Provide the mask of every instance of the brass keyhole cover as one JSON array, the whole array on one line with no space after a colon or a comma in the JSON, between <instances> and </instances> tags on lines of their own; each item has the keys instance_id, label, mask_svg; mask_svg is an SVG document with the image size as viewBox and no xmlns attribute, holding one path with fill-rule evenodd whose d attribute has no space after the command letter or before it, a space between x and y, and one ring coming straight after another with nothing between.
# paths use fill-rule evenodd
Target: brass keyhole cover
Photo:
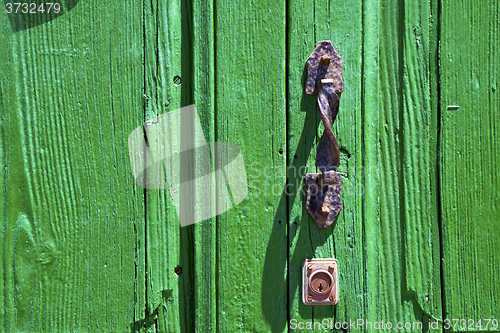
<instances>
[{"instance_id":1,"label":"brass keyhole cover","mask_svg":"<svg viewBox=\"0 0 500 333\"><path fill-rule=\"evenodd\" d=\"M317 270L312 273L309 279L309 286L312 291L318 295L324 295L329 294L335 282L333 277L328 271L324 270Z\"/></svg>"},{"instance_id":2,"label":"brass keyhole cover","mask_svg":"<svg viewBox=\"0 0 500 333\"><path fill-rule=\"evenodd\" d=\"M317 258L313 259L306 259L303 264L302 275L302 300L305 305L336 305L339 301L339 288L338 283L339 281L337 267L337 262L335 258Z\"/></svg>"}]
</instances>

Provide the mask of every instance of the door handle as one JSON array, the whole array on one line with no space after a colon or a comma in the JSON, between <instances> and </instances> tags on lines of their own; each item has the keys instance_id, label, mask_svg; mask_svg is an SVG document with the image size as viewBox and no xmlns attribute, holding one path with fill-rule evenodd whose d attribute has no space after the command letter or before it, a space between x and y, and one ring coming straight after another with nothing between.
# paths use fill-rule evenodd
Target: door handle
<instances>
[{"instance_id":1,"label":"door handle","mask_svg":"<svg viewBox=\"0 0 500 333\"><path fill-rule=\"evenodd\" d=\"M307 61L308 76L306 83L306 94L317 95L320 116L325 129L317 147L316 158L316 166L320 173L309 173L305 175L306 190L307 192L306 209L313 218L318 228L327 228L331 226L342 207L341 196L342 178L337 172L340 161L340 154L338 144L332 129L332 125L338 113L339 107L339 94L343 92L342 69L342 59L333 46L332 41L320 41Z\"/></svg>"}]
</instances>

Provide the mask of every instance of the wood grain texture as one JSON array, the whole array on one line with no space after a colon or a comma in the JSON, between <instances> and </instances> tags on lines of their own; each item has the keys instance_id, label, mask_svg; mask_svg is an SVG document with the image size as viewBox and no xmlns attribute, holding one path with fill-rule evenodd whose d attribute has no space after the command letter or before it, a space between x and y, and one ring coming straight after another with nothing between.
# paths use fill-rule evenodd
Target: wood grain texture
<instances>
[{"instance_id":1,"label":"wood grain texture","mask_svg":"<svg viewBox=\"0 0 500 333\"><path fill-rule=\"evenodd\" d=\"M201 331L206 332L215 331L216 306L215 269L216 251L215 218L209 219L195 225L180 227L177 213L172 201L169 190L146 190L147 218L147 237L146 241L148 310L145 328L162 332ZM146 38L145 55L146 84L145 89L145 121L151 120L161 114L195 103L202 125L206 142L215 141L214 122L214 85L213 12L211 4L200 1L157 1L144 4ZM183 172L190 173L195 177L198 169L196 165L185 165ZM177 266L183 270L178 276L175 272ZM166 170L167 180L172 174L172 170Z\"/></svg>"},{"instance_id":2,"label":"wood grain texture","mask_svg":"<svg viewBox=\"0 0 500 333\"><path fill-rule=\"evenodd\" d=\"M13 34L5 15L1 16L0 40L5 47L0 52L3 132L2 143L4 169L2 194L3 240L2 275L5 292L2 305L1 330L8 332L104 331L127 332L133 323L144 318L145 297L144 288L144 204L142 191L136 189L131 172L127 143L128 134L142 122L142 93L143 73L141 69L143 42L141 17L135 14L142 9L139 2L114 6L109 2L94 3L83 1L69 13L44 25Z\"/></svg>"},{"instance_id":3,"label":"wood grain texture","mask_svg":"<svg viewBox=\"0 0 500 333\"><path fill-rule=\"evenodd\" d=\"M164 332L198 331L203 332L216 331L216 226L214 218L189 226L180 227L177 213L168 190L146 190L147 217L148 311L149 320L146 326L153 330ZM145 5L147 38L145 51L147 104L146 111L146 120L150 120L159 115L195 103L207 143L215 141L214 120L214 57L213 12L212 5L203 1L156 1ZM182 171L196 178L197 165L185 165ZM174 271L177 266L183 271L179 276ZM172 170L166 170L167 180L172 174Z\"/></svg>"},{"instance_id":4,"label":"wood grain texture","mask_svg":"<svg viewBox=\"0 0 500 333\"><path fill-rule=\"evenodd\" d=\"M0 235L1 244L6 244L7 238L5 232L5 221L7 221L7 205L6 182L6 169L7 165L6 156L5 123L5 108L4 104L2 84L0 80L0 139L0 189L1 187L0 196L2 219L2 232ZM5 328L8 326L7 321L8 308L6 307L7 295L7 291L5 287L5 283L7 274L7 270L5 268L5 245L0 248L0 256L2 259L2 268L0 271L0 280L4 285L4 287L0 293L0 301L4 306L1 307L0 314L0 325Z\"/></svg>"},{"instance_id":5,"label":"wood grain texture","mask_svg":"<svg viewBox=\"0 0 500 333\"><path fill-rule=\"evenodd\" d=\"M289 8L289 90L288 133L290 154L289 163L294 170L306 164L311 172L316 172L314 165L318 123L315 96L304 96L304 73L301 79L296 69L301 68L318 40L331 39L344 60L343 76L345 88L341 98L339 115L334 125L334 130L347 163L339 169L347 174L343 181L342 199L344 207L333 229L318 230L303 207L305 198L299 195L290 197L290 259L289 278L290 318L319 324L325 319L340 322L363 319L373 322L424 322L440 313L439 237L436 202L436 178L428 176L435 168L436 130L433 136L428 134L431 124L413 115L418 112L427 120L436 122L436 107L432 113L430 107L431 84L429 78L429 60L435 50L430 48L430 3L404 4L370 1L333 6L327 1L314 1L314 15L304 15L309 4L299 1L291 1ZM310 307L302 304L300 291L302 262L305 258L334 256L339 260L341 299L337 307ZM403 134L419 136L428 160L424 164L405 154L413 153L411 140L404 141ZM413 38L415 29L423 29L423 34L418 41ZM289 176L288 183L300 182L301 176ZM427 209L431 214L421 219L419 209ZM433 239L422 246L422 234ZM403 74L404 67L412 71L410 76ZM432 185L434 190L430 197L428 191ZM420 186L425 186L427 192L423 193ZM417 174L410 178L409 170Z\"/></svg>"},{"instance_id":6,"label":"wood grain texture","mask_svg":"<svg viewBox=\"0 0 500 333\"><path fill-rule=\"evenodd\" d=\"M193 230L181 230L178 216L168 189L149 189L145 191L146 211L145 222L146 234L146 291L147 295L146 318L142 328L139 326L135 328L153 332L157 330L161 332L179 332L186 323L185 308L190 299L192 270L191 263L192 244L180 240ZM144 20L144 65L145 83L143 88L144 110L144 121L153 121L158 116L186 105L188 93L186 91L192 82L185 72L189 69L192 56L188 47L189 43L186 28L189 23L181 24L188 16L185 5L180 0L144 2L142 13ZM165 170L166 179L170 179L177 170ZM182 267L182 274L178 275L174 272L177 266ZM173 84L176 76L180 77L180 85ZM149 149L161 149L161 145L154 147L152 142Z\"/></svg>"},{"instance_id":7,"label":"wood grain texture","mask_svg":"<svg viewBox=\"0 0 500 333\"><path fill-rule=\"evenodd\" d=\"M407 299L411 299L423 312L422 321L442 319L442 311L440 257L440 240L438 214L437 151L437 126L438 104L437 77L438 69L437 47L438 33L438 10L437 1L404 1L402 41L402 110L399 121L402 128L399 135L402 156L401 165L404 190L400 194L404 255L404 268L403 291Z\"/></svg>"},{"instance_id":8,"label":"wood grain texture","mask_svg":"<svg viewBox=\"0 0 500 333\"><path fill-rule=\"evenodd\" d=\"M379 318L379 309L369 305L376 304L380 293L378 282L378 259L376 255L379 251L378 246L381 235L377 222L380 215L380 200L379 195L380 191L379 180L378 161L380 152L379 123L378 116L381 97L379 80L380 70L379 66L380 60L379 32L380 12L378 1L367 1L362 4L362 32L363 36L362 53L362 115L358 125L361 130L363 141L367 140L369 144L363 144L360 150L356 151L357 158L362 159L362 171L365 166L375 166L376 173L372 173L365 177L362 189L363 200L360 209L362 213L364 252L364 278L367 283L364 287L363 302L366 308L365 317L370 322Z\"/></svg>"},{"instance_id":9,"label":"wood grain texture","mask_svg":"<svg viewBox=\"0 0 500 333\"><path fill-rule=\"evenodd\" d=\"M350 319L365 318L365 305L362 301L364 292L363 235L361 215L362 189L362 172L361 157L355 153L361 150L361 56L361 3L355 2L332 5L329 1L315 1L313 7L306 1L293 0L289 2L288 11L288 114L288 175L289 193L288 197L289 215L289 244L290 248L288 277L289 319L305 322L316 323L316 329L324 319L343 322ZM304 175L309 172L319 172L316 167L316 147L324 130L318 111L317 95L305 95L305 82L307 74L306 61L316 46L317 41L331 40L336 50L342 56L344 65L342 72L344 83L344 91L340 99L340 109L333 127L341 152L341 161L339 172L343 175L342 184L342 198L343 208L335 223L329 229L318 229L310 215L305 208L306 194L303 185ZM310 258L330 258L335 256L339 261L340 301L338 306L305 306L302 301L302 269L304 260Z\"/></svg>"},{"instance_id":10,"label":"wood grain texture","mask_svg":"<svg viewBox=\"0 0 500 333\"><path fill-rule=\"evenodd\" d=\"M193 2L192 14L193 18L193 53L194 57L193 66L194 83L193 81L194 103L197 108L207 142L216 142L215 121L215 73L214 69L215 59L214 28L214 3L210 1L198 0ZM193 306L194 312L194 328L196 332L217 332L217 228L217 222L215 217L194 225L194 302ZM212 199L212 205L216 205L216 197Z\"/></svg>"},{"instance_id":11,"label":"wood grain texture","mask_svg":"<svg viewBox=\"0 0 500 333\"><path fill-rule=\"evenodd\" d=\"M366 283L365 305L367 309L365 318L372 322L391 322L394 328L398 322L409 323L422 321L422 315L420 309L406 293L404 264L405 256L403 248L402 191L403 193L401 162L403 155L400 135L403 125L401 121L403 89L401 79L402 67L402 43L404 8L401 2L386 2L368 1L363 4L363 31L365 43L363 49L363 118L363 143L361 152L365 168L372 168L370 172L366 172L364 181L365 189L363 200L363 218L366 247L365 257ZM397 330L400 331L416 331L416 327Z\"/></svg>"},{"instance_id":12,"label":"wood grain texture","mask_svg":"<svg viewBox=\"0 0 500 333\"><path fill-rule=\"evenodd\" d=\"M217 294L217 332L287 332L286 280L287 272L287 226L286 197L283 193L286 182L286 119L285 86L285 1L254 0L238 2L222 0L217 0L214 7L215 17L216 129L217 141L235 143L241 147L248 178L249 192L245 200L234 208L218 217L217 232L218 249L217 262L218 283Z\"/></svg>"},{"instance_id":13,"label":"wood grain texture","mask_svg":"<svg viewBox=\"0 0 500 333\"><path fill-rule=\"evenodd\" d=\"M441 66L441 130L440 141L442 230L443 235L445 319L473 319L477 323L478 319L500 318L500 281L498 277L500 270L500 214L499 210L500 186L498 167L500 160L498 153L500 146L499 98L498 83L500 73L499 44L499 21L500 7L498 1L444 1L442 5L440 62ZM467 322L467 327L458 326L454 331L481 330L478 326L470 329Z\"/></svg>"},{"instance_id":14,"label":"wood grain texture","mask_svg":"<svg viewBox=\"0 0 500 333\"><path fill-rule=\"evenodd\" d=\"M82 0L71 12L40 26L13 34L5 14L0 19L0 90L0 215L2 219L0 332L271 332L298 331L289 326L290 319L312 323L313 329L302 330L324 332L319 323L365 319L371 322L424 322L423 331L439 331L426 328L427 320L500 318L500 271L499 154L499 5L497 0L411 1L350 0L345 2L292 0L206 1L173 0L120 3L108 0L99 4ZM144 190L134 183L126 140L133 129L163 114L195 103L207 142L230 142L240 146L245 164L249 193L243 202L221 215L181 229L169 190ZM343 59L344 90L333 129L341 149L342 211L331 229L318 229L305 209L304 174L315 171L316 146L323 131L315 96L305 95L306 61L319 40L331 40ZM340 297L338 306L305 306L301 300L302 266L306 258L338 258ZM196 177L197 163L186 165L181 172ZM453 331L485 331L485 327L460 328ZM405 331L422 331L417 326ZM173 270L182 267L180 276Z\"/></svg>"}]
</instances>

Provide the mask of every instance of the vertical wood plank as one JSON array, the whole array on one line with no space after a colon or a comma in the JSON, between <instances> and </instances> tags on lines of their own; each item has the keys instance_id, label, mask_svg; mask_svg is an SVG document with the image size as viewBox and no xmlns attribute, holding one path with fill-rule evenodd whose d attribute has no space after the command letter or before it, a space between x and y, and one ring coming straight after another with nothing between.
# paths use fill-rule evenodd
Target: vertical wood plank
<instances>
[{"instance_id":1,"label":"vertical wood plank","mask_svg":"<svg viewBox=\"0 0 500 333\"><path fill-rule=\"evenodd\" d=\"M363 300L366 311L364 316L370 323L384 316L378 307L371 306L378 303L381 292L379 285L380 268L378 255L380 246L381 233L379 228L380 210L380 181L381 173L379 169L380 150L381 142L379 130L379 111L382 98L380 79L381 71L380 64L382 56L381 51L382 46L379 40L381 34L379 26L381 17L379 1L363 1L362 12L362 32L363 36L362 53L362 112L359 120L362 133L361 140L363 144L357 152L358 159L362 159L362 172L367 167L375 168L375 172L364 174L362 193L363 199L360 209L362 213L364 253L364 276L366 283L364 289Z\"/></svg>"},{"instance_id":2,"label":"vertical wood plank","mask_svg":"<svg viewBox=\"0 0 500 333\"><path fill-rule=\"evenodd\" d=\"M215 331L216 323L216 282L215 267L216 254L215 217L193 225L180 227L177 212L173 204L169 189L155 190L148 189L146 193L147 221L148 307L148 325L161 332L201 331L206 332ZM146 120L150 120L161 114L194 104L201 122L207 143L215 141L214 122L214 71L213 12L212 5L203 1L180 1L174 0L166 2L159 1L146 4L144 11L146 22L146 37L145 57L146 79L145 93L146 105ZM184 164L183 168L196 175L197 166ZM166 170L167 181L178 170ZM176 267L180 268L178 276L175 272ZM195 133L184 133L189 136Z\"/></svg>"},{"instance_id":3,"label":"vertical wood plank","mask_svg":"<svg viewBox=\"0 0 500 333\"><path fill-rule=\"evenodd\" d=\"M145 218L146 240L145 244L146 252L146 290L147 296L145 328L152 331L180 332L183 318L180 312L185 298L183 280L189 280L190 267L184 262L180 262L185 248L180 245L181 232L178 217L168 189L146 189L145 194L146 214ZM145 2L142 11L144 18L144 68L145 78L143 90L144 110L144 121L153 121L157 117L169 111L178 109L183 106L182 93L189 81L183 72L187 65L183 57L188 57L182 44L187 42L183 35L182 17L182 0L170 0L168 1L153 1ZM181 266L184 274L179 276L174 271L176 266ZM178 170L165 170L165 175L167 179ZM180 77L180 85L173 84L176 76ZM157 148L150 145L150 149L161 149L161 141ZM168 138L159 137L167 141Z\"/></svg>"},{"instance_id":4,"label":"vertical wood plank","mask_svg":"<svg viewBox=\"0 0 500 333\"><path fill-rule=\"evenodd\" d=\"M401 119L400 143L403 156L401 163L404 192L400 193L402 214L401 213L404 250L404 278L403 282L405 297L414 300L423 311L422 322L428 324L428 320L442 319L441 292L439 224L438 218L437 169L437 79L437 28L438 13L437 2L425 1L405 1L404 6L402 82L403 100Z\"/></svg>"},{"instance_id":5,"label":"vertical wood plank","mask_svg":"<svg viewBox=\"0 0 500 333\"><path fill-rule=\"evenodd\" d=\"M500 71L499 48L499 24L500 4L496 1L481 1L464 0L460 1L444 1L442 6L440 62L441 66L441 133L440 138L441 204L442 214L445 314L446 319L473 319L475 324L470 328L470 321L463 325L459 323L453 331L485 330L486 323L484 319L500 319L500 282L498 275L500 268L500 214L499 210L500 190L500 181L497 167L500 163L498 152L500 145L499 97L498 84ZM487 330L499 330L494 328L490 324ZM479 319L483 319L481 325L477 325Z\"/></svg>"},{"instance_id":6,"label":"vertical wood plank","mask_svg":"<svg viewBox=\"0 0 500 333\"><path fill-rule=\"evenodd\" d=\"M287 314L286 297L287 227L286 198L283 193L285 184L286 147L285 64L285 1L244 1L240 2L217 0L215 4L216 88L216 129L217 141L234 143L240 145L247 173L249 192L246 199L237 206L218 217L217 231L218 239L218 295L217 312L218 332L282 332L287 330L286 322Z\"/></svg>"},{"instance_id":7,"label":"vertical wood plank","mask_svg":"<svg viewBox=\"0 0 500 333\"><path fill-rule=\"evenodd\" d=\"M215 60L214 55L215 51L214 36L214 10L212 1L197 0L193 2L193 48L194 62L193 66L194 76L194 102L198 111L207 142L215 142L215 79L214 66ZM217 223L215 217L194 225L194 304L195 332L217 332L217 265L216 261L217 249ZM210 203L216 205L215 192Z\"/></svg>"},{"instance_id":8,"label":"vertical wood plank","mask_svg":"<svg viewBox=\"0 0 500 333\"><path fill-rule=\"evenodd\" d=\"M403 154L402 134L404 125L402 121L404 89L402 79L404 60L403 40L405 25L404 2L386 2L380 1L378 5L379 13L378 44L378 86L370 85L370 91L365 98L366 107L371 115L365 118L367 138L364 145L371 144L374 140L378 140L377 167L378 173L370 175L370 181L378 190L372 194L378 194L378 207L371 207L372 211L367 210L366 220L367 240L369 244L367 253L368 261L367 269L368 273L367 281L371 281L368 286L368 304L376 305L370 309L369 317L378 322L382 320L391 322L395 326L398 322L412 324L398 331L413 331L417 329L412 323L422 321L422 313L414 299L407 294L405 277L404 226L404 187L402 166ZM377 63L373 63L364 70L369 72ZM368 4L372 10L376 10L377 3ZM378 101L378 105L373 104L368 100L372 98ZM367 196L365 200L376 200L375 198ZM368 110L376 107L379 111ZM375 130L378 134L370 134ZM370 117L376 117L373 122ZM374 50L368 50L369 54Z\"/></svg>"},{"instance_id":9,"label":"vertical wood plank","mask_svg":"<svg viewBox=\"0 0 500 333\"><path fill-rule=\"evenodd\" d=\"M0 294L0 304L2 304L0 312L0 326L6 330L10 328L8 322L11 318L12 312L9 313L7 291L7 285L6 281L8 273L6 265L6 245L8 240L8 236L6 231L8 218L7 211L8 202L7 201L7 180L6 176L7 160L7 152L5 131L6 123L6 112L4 102L4 92L2 82L0 79L0 190L0 208L2 223L2 231L0 234L0 240L3 245L0 249L0 258L2 258L2 267L0 270L0 280L3 285L2 291ZM0 18L0 37L4 45L8 46L6 35L12 31L9 31L7 18ZM5 59L5 55L2 53L2 59ZM3 73L4 67L0 67Z\"/></svg>"},{"instance_id":10,"label":"vertical wood plank","mask_svg":"<svg viewBox=\"0 0 500 333\"><path fill-rule=\"evenodd\" d=\"M8 311L6 293L6 282L7 270L5 266L5 245L7 240L7 236L5 232L5 226L8 220L7 215L6 177L6 173L5 171L7 166L6 153L5 122L5 109L4 104L2 84L0 79L0 158L0 195L2 226L2 233L0 233L0 240L3 245L0 249L0 258L2 258L2 268L0 271L0 280L4 286L0 294L0 303L2 306L0 312L0 326L7 330Z\"/></svg>"},{"instance_id":11,"label":"vertical wood plank","mask_svg":"<svg viewBox=\"0 0 500 333\"><path fill-rule=\"evenodd\" d=\"M324 330L323 326L318 331L318 325L326 319L328 323L349 321L349 319L364 318L365 310L362 300L364 291L363 236L361 214L362 166L359 152L362 146L360 125L361 113L361 2L357 1L334 4L328 1L315 1L312 5L306 1L293 0L289 2L288 29L288 140L288 181L289 187L288 204L290 208L289 233L290 256L289 261L289 310L290 328L294 330L297 321L315 323L317 332ZM317 95L310 96L305 94L305 81L307 74L306 61L320 40L331 40L343 59L343 67L344 91L340 99L340 110L334 125L334 131L341 150L341 164L338 171L343 174L342 185L342 195L343 209L333 226L328 229L319 230L305 208L306 194L302 184L305 173L312 172L319 172L316 167L316 145L324 129L318 114ZM304 260L310 258L329 258L337 257L339 265L340 302L338 306L305 306L302 301L302 269Z\"/></svg>"},{"instance_id":12,"label":"vertical wood plank","mask_svg":"<svg viewBox=\"0 0 500 333\"><path fill-rule=\"evenodd\" d=\"M429 135L432 120L436 124L436 113L430 110L431 83L429 77L430 57L436 52L429 45L435 36L429 33L431 9L428 2L408 4L373 1L353 2L332 6L331 2L315 1L311 15L303 15L311 5L292 0L289 13L290 32L289 125L290 165L297 168L304 165L314 172L317 119L316 97L304 96L305 62L318 40L331 39L343 58L345 88L341 98L339 114L334 126L346 165L341 165L339 170L347 173L343 180L343 209L331 231L318 230L304 208L305 195L290 198L290 274L289 279L290 319L315 323L341 323L361 319L372 323L384 321L392 324L421 322L426 325L428 317L439 318L440 308L439 237L436 204L436 179L432 174L436 164L434 149L436 145L436 131ZM302 304L300 291L302 278L300 272L303 259L313 257L328 257L333 255L339 260L341 302L335 307L310 307ZM414 158L413 141L402 139L417 137L427 159L425 164ZM424 219L410 209L423 205L431 214ZM422 247L422 234L432 239ZM291 183L301 179L302 175L289 177ZM370 326L362 325L357 329L370 330ZM416 257L427 261L423 267ZM302 73L302 79L297 75L299 68ZM299 110L313 113L300 114ZM417 172L415 178L409 172ZM421 187L425 187L427 192L423 193Z\"/></svg>"},{"instance_id":13,"label":"vertical wood plank","mask_svg":"<svg viewBox=\"0 0 500 333\"><path fill-rule=\"evenodd\" d=\"M93 3L83 1L70 12L53 21L13 34L3 14L0 35L3 46L0 55L2 102L4 171L2 192L3 242L3 278L5 290L3 330L11 332L64 331L130 331L134 322L144 319L144 209L143 192L136 189L131 172L127 143L129 133L142 122L141 86L143 82L142 59L143 31L140 13L142 2L115 5L110 2Z\"/></svg>"}]
</instances>

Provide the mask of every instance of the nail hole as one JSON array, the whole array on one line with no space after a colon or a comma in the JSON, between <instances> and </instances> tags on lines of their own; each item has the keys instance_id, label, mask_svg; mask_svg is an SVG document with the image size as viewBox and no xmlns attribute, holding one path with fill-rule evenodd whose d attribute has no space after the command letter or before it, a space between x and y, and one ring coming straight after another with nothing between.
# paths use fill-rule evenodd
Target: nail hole
<instances>
[{"instance_id":1,"label":"nail hole","mask_svg":"<svg viewBox=\"0 0 500 333\"><path fill-rule=\"evenodd\" d=\"M182 274L182 267L178 266L174 269L175 274L180 275Z\"/></svg>"},{"instance_id":2,"label":"nail hole","mask_svg":"<svg viewBox=\"0 0 500 333\"><path fill-rule=\"evenodd\" d=\"M297 159L299 157L296 155L294 155L294 159Z\"/></svg>"},{"instance_id":3,"label":"nail hole","mask_svg":"<svg viewBox=\"0 0 500 333\"><path fill-rule=\"evenodd\" d=\"M294 224L297 225L297 223L298 222L294 221Z\"/></svg>"},{"instance_id":4,"label":"nail hole","mask_svg":"<svg viewBox=\"0 0 500 333\"><path fill-rule=\"evenodd\" d=\"M173 78L174 85L175 84L177 86L179 86L181 83L181 77L177 75Z\"/></svg>"},{"instance_id":5,"label":"nail hole","mask_svg":"<svg viewBox=\"0 0 500 333\"><path fill-rule=\"evenodd\" d=\"M283 150L281 148L279 151L280 156L281 155L283 154Z\"/></svg>"},{"instance_id":6,"label":"nail hole","mask_svg":"<svg viewBox=\"0 0 500 333\"><path fill-rule=\"evenodd\" d=\"M280 225L282 222L281 220L278 221Z\"/></svg>"}]
</instances>

